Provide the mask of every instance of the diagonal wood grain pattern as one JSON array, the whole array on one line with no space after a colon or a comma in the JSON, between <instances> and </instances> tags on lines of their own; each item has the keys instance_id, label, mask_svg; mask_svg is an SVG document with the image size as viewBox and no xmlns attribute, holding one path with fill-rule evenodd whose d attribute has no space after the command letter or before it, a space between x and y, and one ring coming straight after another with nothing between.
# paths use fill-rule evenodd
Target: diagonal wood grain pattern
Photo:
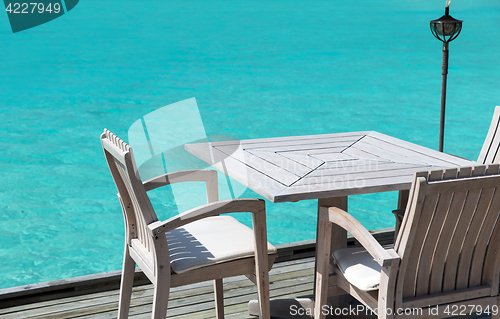
<instances>
[{"instance_id":1,"label":"diagonal wood grain pattern","mask_svg":"<svg viewBox=\"0 0 500 319\"><path fill-rule=\"evenodd\" d=\"M273 202L281 202L323 198L378 192L409 189L414 171L474 165L476 162L446 154L376 132L363 132L341 133L318 135L229 141L209 143L185 144L186 150Z\"/></svg>"}]
</instances>

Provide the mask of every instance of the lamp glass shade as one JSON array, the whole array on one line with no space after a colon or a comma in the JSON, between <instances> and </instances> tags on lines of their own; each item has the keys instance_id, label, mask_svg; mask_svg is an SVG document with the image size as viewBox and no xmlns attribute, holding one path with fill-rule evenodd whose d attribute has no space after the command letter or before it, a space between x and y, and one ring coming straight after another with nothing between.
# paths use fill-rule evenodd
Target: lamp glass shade
<instances>
[{"instance_id":1,"label":"lamp glass shade","mask_svg":"<svg viewBox=\"0 0 500 319\"><path fill-rule=\"evenodd\" d=\"M449 42L456 38L460 32L462 28L462 23L463 21L455 19L447 14L439 18L430 22L430 27L432 32L435 37L443 42Z\"/></svg>"},{"instance_id":2,"label":"lamp glass shade","mask_svg":"<svg viewBox=\"0 0 500 319\"><path fill-rule=\"evenodd\" d=\"M440 24L437 24L436 27L436 32L441 36L452 36L456 33L458 25L459 24L453 23L444 23Z\"/></svg>"}]
</instances>

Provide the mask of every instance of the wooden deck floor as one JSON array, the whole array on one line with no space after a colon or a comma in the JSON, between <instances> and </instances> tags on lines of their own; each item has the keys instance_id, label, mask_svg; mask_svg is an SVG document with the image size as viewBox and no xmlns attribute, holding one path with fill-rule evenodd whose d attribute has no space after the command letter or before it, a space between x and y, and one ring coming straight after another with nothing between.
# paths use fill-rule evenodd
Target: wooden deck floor
<instances>
[{"instance_id":1,"label":"wooden deck floor","mask_svg":"<svg viewBox=\"0 0 500 319\"><path fill-rule=\"evenodd\" d=\"M63 319L68 318L90 319L105 318L117 318L119 291L118 287L120 272L98 274L51 282L43 283L0 290L0 319L43 318ZM314 257L314 242L306 242L281 245L278 249L282 261L275 263L270 273L270 291L271 299L289 299L305 297L312 298ZM214 298L212 281L171 289L167 318L188 319L215 318ZM256 287L244 276L224 279L225 318L234 319L258 318L248 314L248 301L257 299ZM151 284L144 284L134 287L129 318L138 319L151 318L153 288ZM381 244L389 244L393 238L393 233L382 230L373 234ZM343 319L376 319L373 315L359 315L357 316L339 316ZM359 304L352 297L344 296L342 301L344 305L351 305L355 307ZM467 319L491 319L491 316L474 316L467 316ZM148 282L144 275L135 276L139 283ZM295 315L286 318L301 319L306 317ZM347 245L354 245L354 241L350 238Z\"/></svg>"},{"instance_id":2,"label":"wooden deck floor","mask_svg":"<svg viewBox=\"0 0 500 319\"><path fill-rule=\"evenodd\" d=\"M79 318L83 319L98 318L116 318L118 305L119 290L113 290L102 292L53 300L0 309L0 319L41 318ZM286 262L276 263L270 273L270 289L271 298L283 298L312 297L314 258L307 258ZM168 318L182 319L211 318L215 318L213 287L211 282L201 283L172 289L170 296L168 311ZM224 281L225 312L226 318L257 318L248 315L248 301L257 298L256 287L245 277L241 276L228 279ZM153 288L151 284L134 287L131 305L130 314L131 319L151 318Z\"/></svg>"},{"instance_id":3,"label":"wooden deck floor","mask_svg":"<svg viewBox=\"0 0 500 319\"><path fill-rule=\"evenodd\" d=\"M120 271L104 273L4 289L0 291L0 319L47 318L61 319L68 318L116 318L118 306ZM270 272L270 291L271 299L288 299L304 297L312 297L315 240L278 245L278 258ZM213 286L212 281L171 289L168 311L168 318L215 318ZM241 318L258 318L248 315L248 301L257 299L256 287L244 276L224 279L225 317L230 319ZM136 273L136 280L140 285L134 287L130 312L130 319L151 318L153 287L142 273ZM393 239L393 229L382 229L371 232L381 244L390 244ZM355 245L354 239L348 236L348 246ZM294 319L300 319L300 316L293 316Z\"/></svg>"}]
</instances>

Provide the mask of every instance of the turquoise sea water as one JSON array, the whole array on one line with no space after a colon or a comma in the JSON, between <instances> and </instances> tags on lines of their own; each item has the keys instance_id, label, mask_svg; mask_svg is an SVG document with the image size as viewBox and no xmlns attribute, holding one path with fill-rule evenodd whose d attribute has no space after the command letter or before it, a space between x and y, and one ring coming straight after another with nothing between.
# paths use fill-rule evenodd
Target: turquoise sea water
<instances>
[{"instance_id":1,"label":"turquoise sea water","mask_svg":"<svg viewBox=\"0 0 500 319\"><path fill-rule=\"evenodd\" d=\"M99 135L105 127L126 139L129 127L141 117L165 105L196 96L207 135L232 135L242 139L369 130L373 130L436 149L438 144L442 45L429 32L429 20L439 18L444 12L445 0L414 0L304 1L300 0L250 1L151 1L147 2L85 0L66 15L34 29L12 35L6 13L0 20L1 62L0 75L0 166L2 181L0 185L0 258L2 265L1 288L120 269L123 249L123 220L115 189L101 150ZM464 21L462 34L451 43L446 126L445 151L470 159L478 157L495 105L500 105L500 5L499 0L452 0L451 15ZM275 244L315 238L315 201L267 205L269 240ZM350 212L370 229L394 226L391 211L395 206L396 194L389 193L350 197ZM177 213L166 194L159 192L151 195L161 218ZM165 128L166 134L183 129L174 125ZM254 197L255 193L248 191L243 196Z\"/></svg>"}]
</instances>

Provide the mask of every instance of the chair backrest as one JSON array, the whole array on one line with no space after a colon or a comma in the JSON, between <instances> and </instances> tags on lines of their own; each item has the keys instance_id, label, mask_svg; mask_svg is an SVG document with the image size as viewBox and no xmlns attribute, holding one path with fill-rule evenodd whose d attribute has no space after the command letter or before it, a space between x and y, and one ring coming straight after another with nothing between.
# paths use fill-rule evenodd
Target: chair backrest
<instances>
[{"instance_id":1,"label":"chair backrest","mask_svg":"<svg viewBox=\"0 0 500 319\"><path fill-rule=\"evenodd\" d=\"M488 166L466 167L415 173L408 206L394 248L402 258L396 283L396 306L415 305L414 300L421 300L421 306L440 304L439 300L458 301L477 297L497 295L499 286L500 257L500 223L498 219L500 212L500 182L499 165L493 164Z\"/></svg>"},{"instance_id":2,"label":"chair backrest","mask_svg":"<svg viewBox=\"0 0 500 319\"><path fill-rule=\"evenodd\" d=\"M101 136L101 140L106 159L110 170L119 193L119 198L121 203L125 221L127 242L130 246L132 240L136 239L144 246L145 250L151 256L144 256L148 259L153 260L153 250L154 244L147 225L158 220L148 196L144 188L138 171L135 162L131 147L111 132L105 129Z\"/></svg>"},{"instance_id":3,"label":"chair backrest","mask_svg":"<svg viewBox=\"0 0 500 319\"><path fill-rule=\"evenodd\" d=\"M477 161L478 163L483 164L500 163L500 151L499 153L500 145L500 106L496 106L489 130Z\"/></svg>"}]
</instances>

